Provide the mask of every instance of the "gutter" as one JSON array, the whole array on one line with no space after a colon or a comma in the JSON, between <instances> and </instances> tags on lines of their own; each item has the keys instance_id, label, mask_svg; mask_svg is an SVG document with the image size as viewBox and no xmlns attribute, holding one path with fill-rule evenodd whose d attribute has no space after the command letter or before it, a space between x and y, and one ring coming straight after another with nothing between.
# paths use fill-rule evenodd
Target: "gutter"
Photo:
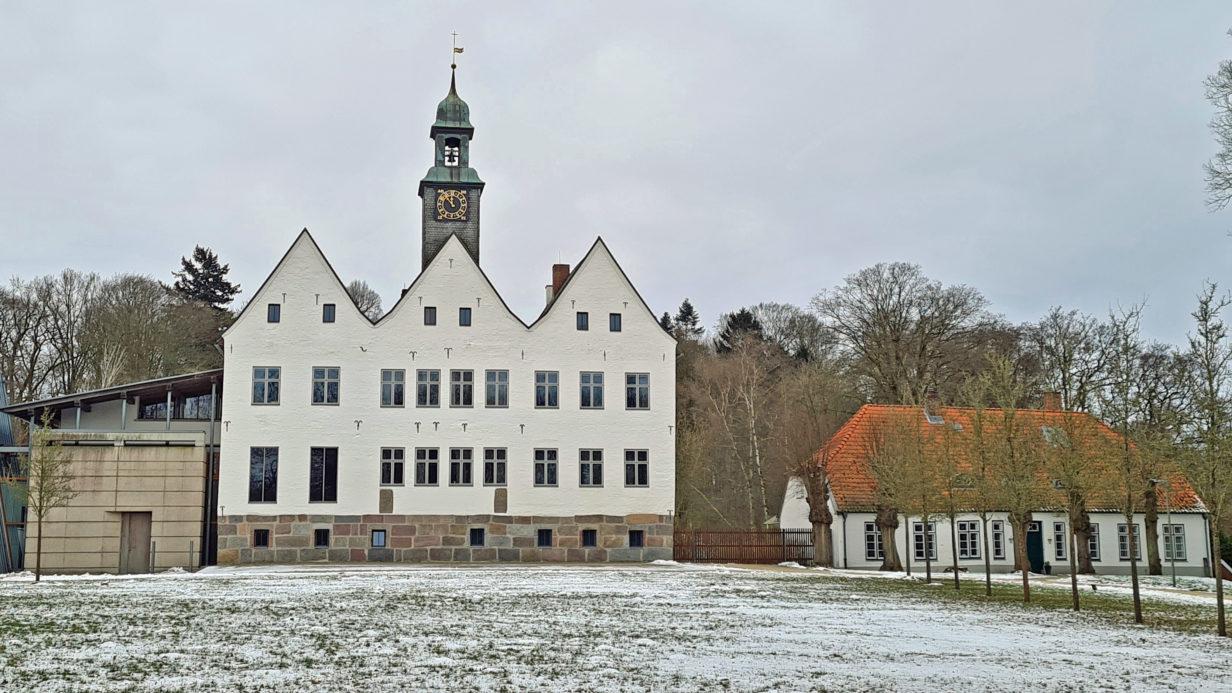
<instances>
[{"instance_id":1,"label":"gutter","mask_svg":"<svg viewBox=\"0 0 1232 693\"><path fill-rule=\"evenodd\" d=\"M843 547L842 552L843 566L844 570L848 568L847 551L847 512L840 512L842 519Z\"/></svg>"}]
</instances>

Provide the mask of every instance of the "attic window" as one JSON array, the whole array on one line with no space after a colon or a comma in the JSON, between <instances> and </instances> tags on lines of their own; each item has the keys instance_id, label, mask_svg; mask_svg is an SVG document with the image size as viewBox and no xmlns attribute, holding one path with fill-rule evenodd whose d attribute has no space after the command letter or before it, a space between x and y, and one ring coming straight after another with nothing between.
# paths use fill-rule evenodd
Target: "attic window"
<instances>
[{"instance_id":1,"label":"attic window","mask_svg":"<svg viewBox=\"0 0 1232 693\"><path fill-rule=\"evenodd\" d=\"M1049 426L1041 426L1041 433L1046 442L1053 446L1062 447L1068 446L1068 439L1065 431Z\"/></svg>"},{"instance_id":2,"label":"attic window","mask_svg":"<svg viewBox=\"0 0 1232 693\"><path fill-rule=\"evenodd\" d=\"M1051 485L1054 489L1059 490L1065 490L1066 486L1063 480L1057 479L1051 480Z\"/></svg>"},{"instance_id":3,"label":"attic window","mask_svg":"<svg viewBox=\"0 0 1232 693\"><path fill-rule=\"evenodd\" d=\"M322 319L323 323L334 323L336 316L336 304L331 303L323 304Z\"/></svg>"},{"instance_id":4,"label":"attic window","mask_svg":"<svg viewBox=\"0 0 1232 693\"><path fill-rule=\"evenodd\" d=\"M267 305L267 322L272 323L280 323L280 304L276 303L271 303Z\"/></svg>"},{"instance_id":5,"label":"attic window","mask_svg":"<svg viewBox=\"0 0 1232 693\"><path fill-rule=\"evenodd\" d=\"M445 141L443 156L445 166L450 167L457 167L460 163L460 139L455 137L449 137Z\"/></svg>"},{"instance_id":6,"label":"attic window","mask_svg":"<svg viewBox=\"0 0 1232 693\"><path fill-rule=\"evenodd\" d=\"M925 416L928 423L934 425L941 425L945 423L944 418L938 415L927 412L925 412Z\"/></svg>"}]
</instances>

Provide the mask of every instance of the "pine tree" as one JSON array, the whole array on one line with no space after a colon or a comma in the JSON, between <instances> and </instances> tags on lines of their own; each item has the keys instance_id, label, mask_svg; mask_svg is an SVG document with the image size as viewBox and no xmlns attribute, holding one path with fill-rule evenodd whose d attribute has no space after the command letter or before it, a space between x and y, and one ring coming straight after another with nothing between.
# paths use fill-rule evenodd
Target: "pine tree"
<instances>
[{"instance_id":1,"label":"pine tree","mask_svg":"<svg viewBox=\"0 0 1232 693\"><path fill-rule=\"evenodd\" d=\"M666 331L670 333L674 332L674 325L670 314L665 311L660 318L659 321L660 326Z\"/></svg>"},{"instance_id":2,"label":"pine tree","mask_svg":"<svg viewBox=\"0 0 1232 693\"><path fill-rule=\"evenodd\" d=\"M701 324L700 316L687 297L685 298L679 308L675 317L675 326L684 336L694 339L700 339L704 333L704 329Z\"/></svg>"},{"instance_id":3,"label":"pine tree","mask_svg":"<svg viewBox=\"0 0 1232 693\"><path fill-rule=\"evenodd\" d=\"M764 340L763 328L754 314L746 308L741 308L739 311L726 315L723 321L721 329L715 340L715 348L720 353L729 353L743 336L751 336L759 340Z\"/></svg>"},{"instance_id":4,"label":"pine tree","mask_svg":"<svg viewBox=\"0 0 1232 693\"><path fill-rule=\"evenodd\" d=\"M172 274L177 278L172 288L178 295L186 299L202 302L220 311L225 310L240 291L240 286L230 283L226 278L230 266L221 264L218 257L211 249L196 245L191 260L181 257L182 270Z\"/></svg>"}]
</instances>

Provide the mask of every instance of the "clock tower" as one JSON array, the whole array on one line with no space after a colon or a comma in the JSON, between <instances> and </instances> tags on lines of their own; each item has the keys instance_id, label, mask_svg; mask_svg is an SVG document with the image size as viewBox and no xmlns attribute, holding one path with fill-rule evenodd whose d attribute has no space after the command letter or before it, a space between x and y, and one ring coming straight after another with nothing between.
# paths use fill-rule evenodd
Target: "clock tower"
<instances>
[{"instance_id":1,"label":"clock tower","mask_svg":"<svg viewBox=\"0 0 1232 693\"><path fill-rule=\"evenodd\" d=\"M430 130L430 138L434 141L435 157L434 164L420 182L418 193L422 201L422 267L426 267L444 245L451 235L457 235L477 264L479 260L480 199L484 186L476 171L469 166L469 146L474 134L474 129L469 120L469 107L459 96L456 89L456 64L451 66L451 81L448 95L438 104L436 120Z\"/></svg>"}]
</instances>

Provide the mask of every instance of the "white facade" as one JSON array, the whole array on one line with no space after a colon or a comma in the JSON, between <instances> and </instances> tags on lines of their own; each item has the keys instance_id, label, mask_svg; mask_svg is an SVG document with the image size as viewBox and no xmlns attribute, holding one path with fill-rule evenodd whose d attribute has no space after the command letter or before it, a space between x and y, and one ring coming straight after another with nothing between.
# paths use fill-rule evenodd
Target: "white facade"
<instances>
[{"instance_id":1,"label":"white facade","mask_svg":"<svg viewBox=\"0 0 1232 693\"><path fill-rule=\"evenodd\" d=\"M472 515L494 513L496 487L483 484L484 448L506 449L508 515L670 515L674 508L675 341L658 324L601 240L596 242L545 314L529 327L512 314L459 241L452 237L390 312L375 324L362 315L307 231L301 234L225 337L224 423L219 494L220 515L377 514L381 488L393 491L393 514ZM250 450L255 447L278 447L277 502L249 501ZM338 448L336 502L309 500L309 460L312 447ZM339 396L337 404L312 404L313 369L322 367L339 369ZM253 403L253 368L280 368L280 394L277 404ZM579 450L603 450L603 486L583 488L579 483ZM581 372L602 372L605 404L602 409L581 409L579 382ZM381 448L404 448L404 484L381 486ZM415 380L418 370L440 371L440 406L417 406ZM415 449L438 449L438 483L432 487L415 485ZM559 403L556 408L535 408L535 371L558 373ZM649 476L647 486L625 485L625 450L648 450ZM649 409L626 409L625 374L649 374ZM382 406L382 369L404 370L405 406ZM485 371L508 371L508 406L485 406ZM534 485L534 450L557 450L557 485ZM450 406L450 371L473 372L473 406ZM450 485L450 448L473 449L470 485ZM335 305L335 322L323 322L323 305ZM577 312L589 313L589 330L577 329ZM279 304L279 322L267 321L268 304ZM436 325L425 325L425 307L436 308ZM471 326L460 326L460 308L471 309ZM620 314L620 332L609 331L609 314Z\"/></svg>"},{"instance_id":2,"label":"white facade","mask_svg":"<svg viewBox=\"0 0 1232 693\"><path fill-rule=\"evenodd\" d=\"M835 567L876 570L883 563L876 552L881 541L872 512L842 512L830 501L834 520L831 527ZM1159 552L1165 574L1170 572L1172 563L1165 547L1164 526L1170 522L1178 527L1176 566L1178 575L1209 575L1209 537L1205 515L1197 512L1174 512L1170 518L1162 509L1159 515ZM1094 527L1092 564L1098 574L1128 574L1130 569L1124 514L1113 512L1090 512L1089 517ZM1038 541L1043 557L1054 573L1069 573L1068 520L1063 512L1033 512L1033 521L1038 523L1040 535L1030 541ZM1010 572L1013 568L1016 536L1005 512L990 515L989 545L993 572ZM966 541L959 541L960 553L959 566L974 572L983 572L983 529L977 514L960 513L955 522L966 531ZM923 570L922 520L901 517L895 538L900 559L905 564L909 557L914 570ZM781 525L784 529L810 529L807 503L799 480L793 478L789 483L782 508ZM934 531L933 570L938 574L952 565L954 540L948 516L930 518ZM1144 544L1139 551L1139 572L1145 575L1147 552ZM1144 514L1135 517L1138 535L1145 542ZM961 550L972 541L975 546L975 553ZM909 543L908 528L914 530L912 536L921 540Z\"/></svg>"}]
</instances>

